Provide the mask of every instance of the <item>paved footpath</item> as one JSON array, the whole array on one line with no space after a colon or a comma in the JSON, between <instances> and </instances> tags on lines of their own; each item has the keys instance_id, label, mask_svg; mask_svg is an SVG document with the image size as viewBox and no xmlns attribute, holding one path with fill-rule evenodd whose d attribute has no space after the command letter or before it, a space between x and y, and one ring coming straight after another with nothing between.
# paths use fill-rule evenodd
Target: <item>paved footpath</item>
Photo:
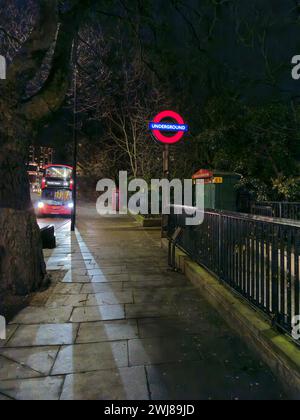
<instances>
[{"instance_id":1,"label":"paved footpath","mask_svg":"<svg viewBox=\"0 0 300 420\"><path fill-rule=\"evenodd\" d=\"M244 344L184 276L168 271L166 254L160 247L160 232L140 228L134 220L128 217L99 218L92 208L81 208L77 232L73 236L69 232L69 226L62 224L58 232L58 248L46 253L48 267L60 280L47 291L37 296L30 306L17 315L9 327L7 343L2 343L0 350L0 400L11 399L127 399L131 400L150 399L190 399L194 400L221 399L284 399L284 393L268 369Z\"/></svg>"}]
</instances>

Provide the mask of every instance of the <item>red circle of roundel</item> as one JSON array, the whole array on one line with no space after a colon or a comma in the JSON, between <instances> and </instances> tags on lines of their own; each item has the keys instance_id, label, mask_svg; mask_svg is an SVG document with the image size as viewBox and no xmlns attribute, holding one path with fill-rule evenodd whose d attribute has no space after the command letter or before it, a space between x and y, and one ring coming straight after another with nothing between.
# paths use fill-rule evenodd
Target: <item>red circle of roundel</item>
<instances>
[{"instance_id":1,"label":"red circle of roundel","mask_svg":"<svg viewBox=\"0 0 300 420\"><path fill-rule=\"evenodd\" d=\"M168 137L164 135L158 130L152 130L153 134L157 140L165 144L174 144L178 142L183 138L184 134L184 132L179 132L174 135L175 136L169 137ZM177 113L173 111L164 111L159 114L154 118L153 122L155 123L159 123L163 120L169 118L175 120L177 124L182 125L186 124L185 123L182 117Z\"/></svg>"}]
</instances>

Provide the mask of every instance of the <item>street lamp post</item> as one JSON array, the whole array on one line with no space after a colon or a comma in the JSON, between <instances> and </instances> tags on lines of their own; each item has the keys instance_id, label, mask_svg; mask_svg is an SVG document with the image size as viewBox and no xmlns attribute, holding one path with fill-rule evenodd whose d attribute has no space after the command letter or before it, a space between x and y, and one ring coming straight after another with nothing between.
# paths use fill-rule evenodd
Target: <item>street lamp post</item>
<instances>
[{"instance_id":1,"label":"street lamp post","mask_svg":"<svg viewBox=\"0 0 300 420\"><path fill-rule=\"evenodd\" d=\"M73 53L73 66L74 70L73 85L74 83L73 92L73 100L74 104L73 109L73 188L72 193L73 205L74 205L72 214L71 227L71 231L74 232L76 228L77 203L77 171L78 149L78 143L77 120L77 49L78 45L77 38L74 42Z\"/></svg>"}]
</instances>

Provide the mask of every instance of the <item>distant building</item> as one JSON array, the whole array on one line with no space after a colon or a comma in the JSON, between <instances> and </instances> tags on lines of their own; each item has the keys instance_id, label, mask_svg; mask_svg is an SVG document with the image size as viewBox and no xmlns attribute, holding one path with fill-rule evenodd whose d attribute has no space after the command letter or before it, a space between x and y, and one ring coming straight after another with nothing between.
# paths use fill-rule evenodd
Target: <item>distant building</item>
<instances>
[{"instance_id":1,"label":"distant building","mask_svg":"<svg viewBox=\"0 0 300 420\"><path fill-rule=\"evenodd\" d=\"M54 152L53 148L46 147L36 146L31 145L29 149L28 164L37 164L41 169L45 166L53 163Z\"/></svg>"},{"instance_id":2,"label":"distant building","mask_svg":"<svg viewBox=\"0 0 300 420\"><path fill-rule=\"evenodd\" d=\"M30 145L29 150L27 166L27 171L31 187L31 191L35 193L40 191L41 183L43 175L43 170L45 166L53 163L54 152L53 148Z\"/></svg>"}]
</instances>

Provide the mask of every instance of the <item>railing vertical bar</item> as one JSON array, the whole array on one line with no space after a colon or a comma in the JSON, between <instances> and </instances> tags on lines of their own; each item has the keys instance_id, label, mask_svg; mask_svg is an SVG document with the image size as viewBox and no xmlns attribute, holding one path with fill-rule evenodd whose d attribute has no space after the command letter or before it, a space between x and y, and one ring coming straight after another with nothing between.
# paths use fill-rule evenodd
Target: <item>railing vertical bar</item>
<instances>
[{"instance_id":1,"label":"railing vertical bar","mask_svg":"<svg viewBox=\"0 0 300 420\"><path fill-rule=\"evenodd\" d=\"M295 304L294 315L296 316L300 315L300 280L299 265L300 245L300 236L299 231L297 231L295 237L295 246L294 250L295 266L295 295L294 301L295 299Z\"/></svg>"},{"instance_id":2,"label":"railing vertical bar","mask_svg":"<svg viewBox=\"0 0 300 420\"><path fill-rule=\"evenodd\" d=\"M222 242L223 242L225 238L223 235L223 219L221 215L218 215L218 223L216 223L216 235L215 242L217 245L217 253L218 251L216 262L218 266L218 269L217 273L219 277L223 277L223 272L224 262L222 252Z\"/></svg>"},{"instance_id":3,"label":"railing vertical bar","mask_svg":"<svg viewBox=\"0 0 300 420\"><path fill-rule=\"evenodd\" d=\"M229 278L229 285L230 283L233 287L234 275L234 247L233 234L234 236L233 228L233 224L232 219L229 218L228 220L229 224L230 237L230 241L229 248L230 254L229 259L230 257L229 265L230 263Z\"/></svg>"},{"instance_id":4,"label":"railing vertical bar","mask_svg":"<svg viewBox=\"0 0 300 420\"><path fill-rule=\"evenodd\" d=\"M263 308L266 309L265 294L265 286L266 282L265 271L265 225L261 223L261 240L260 244L261 252L260 250L261 256L261 267L260 271L261 287L260 286L261 294L261 303Z\"/></svg>"},{"instance_id":5,"label":"railing vertical bar","mask_svg":"<svg viewBox=\"0 0 300 420\"><path fill-rule=\"evenodd\" d=\"M241 282L242 275L241 268L241 256L242 252L241 241L241 224L239 220L237 223L237 280L238 288L241 292L242 289Z\"/></svg>"},{"instance_id":6,"label":"railing vertical bar","mask_svg":"<svg viewBox=\"0 0 300 420\"><path fill-rule=\"evenodd\" d=\"M252 265L251 263L252 268L251 273L252 294L252 299L254 302L255 298L255 292L256 294L255 285L255 238L255 226L256 225L252 224L252 237L251 242L252 246L251 253Z\"/></svg>"},{"instance_id":7,"label":"railing vertical bar","mask_svg":"<svg viewBox=\"0 0 300 420\"><path fill-rule=\"evenodd\" d=\"M260 306L260 259L260 249L259 245L260 229L260 225L259 222L256 226L255 245L255 262L256 282L256 301L258 306Z\"/></svg>"},{"instance_id":8,"label":"railing vertical bar","mask_svg":"<svg viewBox=\"0 0 300 420\"><path fill-rule=\"evenodd\" d=\"M233 248L233 279L232 279L234 287L237 287L237 251L236 253L237 248L236 244L237 232L237 224L232 222L232 230Z\"/></svg>"},{"instance_id":9,"label":"railing vertical bar","mask_svg":"<svg viewBox=\"0 0 300 420\"><path fill-rule=\"evenodd\" d=\"M226 282L228 282L229 278L230 264L230 227L228 218L222 216L223 218L223 226L224 230L223 234L223 238L220 238L221 242L221 245L222 253L224 253L224 258L226 262L226 265L224 270L223 277ZM227 245L227 252L225 252L225 240L222 239L226 237Z\"/></svg>"},{"instance_id":10,"label":"railing vertical bar","mask_svg":"<svg viewBox=\"0 0 300 420\"><path fill-rule=\"evenodd\" d=\"M237 223L237 281L239 290L242 291L242 278L241 263L242 255L241 236L241 224L239 220Z\"/></svg>"},{"instance_id":11,"label":"railing vertical bar","mask_svg":"<svg viewBox=\"0 0 300 420\"><path fill-rule=\"evenodd\" d=\"M243 264L242 262L243 270L243 289L246 297L247 295L248 297L247 286L247 280L246 276L247 264L247 238L246 227L247 223L246 221L242 221L242 225L243 227L242 231L243 247Z\"/></svg>"},{"instance_id":12,"label":"railing vertical bar","mask_svg":"<svg viewBox=\"0 0 300 420\"><path fill-rule=\"evenodd\" d=\"M224 279L224 275L226 270L227 261L226 260L226 254L224 251L223 244L228 242L228 240L225 228L225 220L222 215L219 215L219 225L218 236L217 240L219 252L219 260L218 258L219 264L219 276Z\"/></svg>"},{"instance_id":13,"label":"railing vertical bar","mask_svg":"<svg viewBox=\"0 0 300 420\"><path fill-rule=\"evenodd\" d=\"M279 264L278 243L278 239L279 231L278 227L274 227L272 230L272 286L272 312L275 317L276 322L280 321L279 320L279 294L278 296L279 290Z\"/></svg>"},{"instance_id":14,"label":"railing vertical bar","mask_svg":"<svg viewBox=\"0 0 300 420\"><path fill-rule=\"evenodd\" d=\"M247 222L246 235L246 246L247 262L246 275L247 293L249 298L251 298L251 282L250 278L251 266L251 253L250 234L250 223Z\"/></svg>"},{"instance_id":15,"label":"railing vertical bar","mask_svg":"<svg viewBox=\"0 0 300 420\"><path fill-rule=\"evenodd\" d=\"M272 280L270 277L271 271L270 265L271 261L270 248L271 234L270 230L270 225L267 226L266 241L266 251L267 255L266 262L266 308L268 312L271 310L270 305L271 288Z\"/></svg>"},{"instance_id":16,"label":"railing vertical bar","mask_svg":"<svg viewBox=\"0 0 300 420\"><path fill-rule=\"evenodd\" d=\"M285 233L282 227L280 227L280 280L280 304L281 316L283 320L286 312L286 281L285 260Z\"/></svg>"},{"instance_id":17,"label":"railing vertical bar","mask_svg":"<svg viewBox=\"0 0 300 420\"><path fill-rule=\"evenodd\" d=\"M287 291L286 290L287 296L287 319L288 329L291 325L292 321L292 237L291 233L292 234L291 230L288 230L287 233L287 279L286 283Z\"/></svg>"}]
</instances>

